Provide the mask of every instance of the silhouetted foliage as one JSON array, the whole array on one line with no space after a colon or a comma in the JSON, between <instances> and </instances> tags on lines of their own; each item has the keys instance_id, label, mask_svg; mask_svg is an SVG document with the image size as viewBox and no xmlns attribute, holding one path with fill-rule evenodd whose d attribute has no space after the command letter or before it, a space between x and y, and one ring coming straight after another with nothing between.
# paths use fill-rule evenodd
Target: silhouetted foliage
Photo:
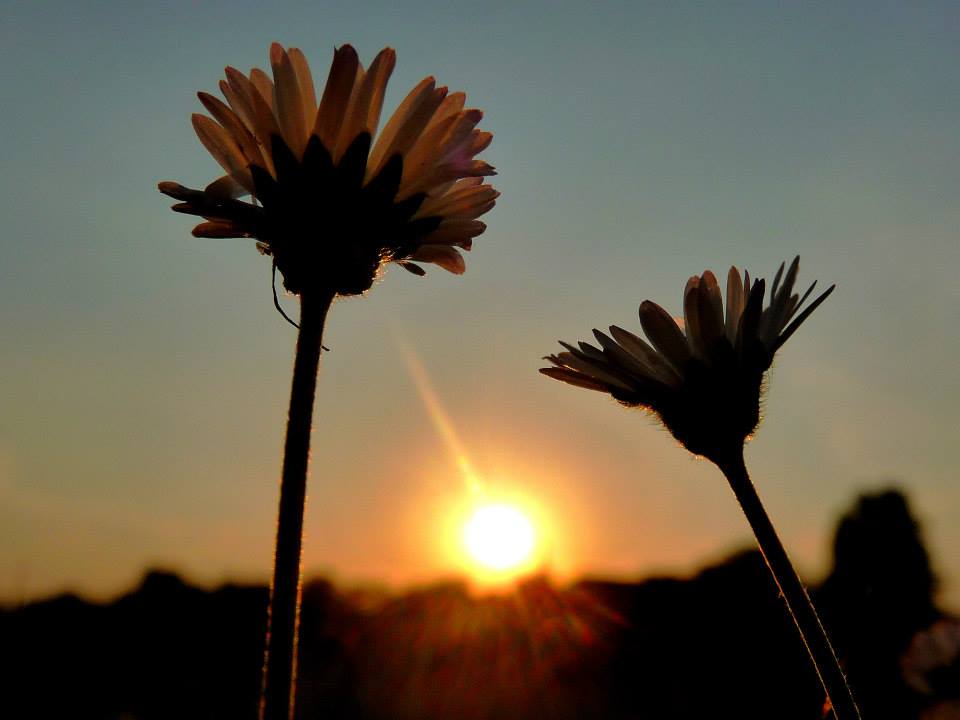
<instances>
[{"instance_id":1,"label":"silhouetted foliage","mask_svg":"<svg viewBox=\"0 0 960 720\"><path fill-rule=\"evenodd\" d=\"M837 530L834 545L834 569L815 598L823 610L824 621L840 652L852 686L868 688L860 700L863 716L869 718L907 718L915 711L916 699L902 682L899 661L915 632L932 624L940 615L933 602L935 580L927 552L905 498L897 489L861 496L853 509L842 518Z\"/></svg>"},{"instance_id":2,"label":"silhouetted foliage","mask_svg":"<svg viewBox=\"0 0 960 720\"><path fill-rule=\"evenodd\" d=\"M304 589L298 693L298 718L385 720L452 718L459 720L685 718L715 717L814 720L822 716L823 691L758 552L743 552L686 580L662 578L633 583L587 580L561 590L542 577L529 578L509 594L474 598L460 582L437 585L396 596L368 591L339 591L326 581L310 582ZM110 604L96 605L68 595L0 613L2 717L18 718L256 718L268 594L266 588L226 586L209 593L187 585L172 574L151 571L136 590ZM898 662L914 634L940 617L932 601L934 581L925 549L904 497L895 490L862 497L837 530L835 568L816 595L867 719L911 720L926 701L904 683ZM930 674L938 693L949 697L959 676L956 664Z\"/></svg>"},{"instance_id":3,"label":"silhouetted foliage","mask_svg":"<svg viewBox=\"0 0 960 720\"><path fill-rule=\"evenodd\" d=\"M109 605L88 604L70 595L34 604L7 614L8 640L3 642L3 663L0 695L6 708L15 708L14 718L102 718L247 717L258 702L267 593L264 588L227 586L209 593L186 585L170 573L150 572L136 590Z\"/></svg>"}]
</instances>

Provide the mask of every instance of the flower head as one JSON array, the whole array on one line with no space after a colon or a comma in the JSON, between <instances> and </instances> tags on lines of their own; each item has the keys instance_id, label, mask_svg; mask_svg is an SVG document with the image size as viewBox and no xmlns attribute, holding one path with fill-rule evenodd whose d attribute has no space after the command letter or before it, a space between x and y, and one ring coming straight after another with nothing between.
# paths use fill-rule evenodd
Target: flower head
<instances>
[{"instance_id":1,"label":"flower head","mask_svg":"<svg viewBox=\"0 0 960 720\"><path fill-rule=\"evenodd\" d=\"M763 378L779 348L834 289L833 285L800 312L816 283L801 297L793 292L800 258L796 258L785 273L782 264L772 284L769 304L764 308L765 280L753 280L732 266L728 274L725 311L717 278L709 271L689 279L684 290L684 329L658 304L644 300L639 310L641 324L650 344L621 327L611 326L609 335L597 330L592 331L600 347L581 342L577 346L561 343L567 351L546 357L554 366L541 369L542 373L575 386L606 392L625 405L646 407L658 415L677 440L694 453L715 460L742 445L759 424L759 401Z\"/></svg>"},{"instance_id":2,"label":"flower head","mask_svg":"<svg viewBox=\"0 0 960 720\"><path fill-rule=\"evenodd\" d=\"M262 253L272 256L288 290L298 294L313 286L341 295L358 294L368 290L382 264L393 260L417 275L425 274L413 261L434 263L456 274L465 270L459 249L467 250L486 226L476 218L492 208L498 193L482 180L495 172L490 165L474 157L489 145L493 135L476 129L483 112L464 108L465 94L450 93L430 76L413 88L377 135L386 85L395 64L395 51L383 49L365 70L351 45L338 48L319 101L304 53L274 43L269 51L274 79L258 68L246 75L229 66L219 86L226 103L204 92L197 94L212 117L194 113L192 122L201 142L227 173L199 191L171 182L159 183L160 191L180 201L172 209L206 219L192 230L196 237L254 237ZM255 203L237 199L250 194Z\"/></svg>"}]
</instances>

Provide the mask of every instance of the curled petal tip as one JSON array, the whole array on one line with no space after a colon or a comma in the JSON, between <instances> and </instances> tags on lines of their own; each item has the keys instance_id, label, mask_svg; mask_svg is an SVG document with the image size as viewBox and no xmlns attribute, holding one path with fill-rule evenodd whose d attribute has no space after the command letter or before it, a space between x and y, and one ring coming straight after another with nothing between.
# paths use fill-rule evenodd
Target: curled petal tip
<instances>
[{"instance_id":1,"label":"curled petal tip","mask_svg":"<svg viewBox=\"0 0 960 720\"><path fill-rule=\"evenodd\" d=\"M175 182L169 181L158 182L158 189L161 193L182 201L189 201L202 194L199 191L193 190ZM185 202L181 205L189 205L189 202Z\"/></svg>"},{"instance_id":2,"label":"curled petal tip","mask_svg":"<svg viewBox=\"0 0 960 720\"><path fill-rule=\"evenodd\" d=\"M205 115L201 113L191 113L191 121L193 126L195 130L198 130L199 125L202 125L203 123L212 122L212 119Z\"/></svg>"}]
</instances>

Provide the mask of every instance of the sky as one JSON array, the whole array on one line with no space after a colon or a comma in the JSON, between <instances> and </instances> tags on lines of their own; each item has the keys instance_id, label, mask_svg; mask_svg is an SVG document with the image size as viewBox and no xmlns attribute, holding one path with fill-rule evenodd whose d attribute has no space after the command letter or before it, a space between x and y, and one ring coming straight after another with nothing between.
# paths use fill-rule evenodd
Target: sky
<instances>
[{"instance_id":1,"label":"sky","mask_svg":"<svg viewBox=\"0 0 960 720\"><path fill-rule=\"evenodd\" d=\"M330 312L319 384L304 546L304 567L344 583L375 582L401 587L465 572L450 540L471 500L462 456L494 495L523 503L545 530L544 567L559 578L687 573L751 543L748 527L722 477L712 465L692 458L646 415L537 375L542 356L611 323L638 329L637 306L649 297L679 315L682 287L690 274L737 265L769 278L782 260L801 254L800 282L837 283L837 290L781 351L772 370L762 424L746 455L755 483L801 572L815 581L829 568L833 526L857 495L895 485L907 491L942 579L941 601L960 609L960 490L957 472L960 180L960 9L953 3L352 2L4 3L2 23L0 233L0 602L17 602L66 590L107 598L134 584L147 567L175 568L197 583L266 579L271 564L281 451L295 332L272 308L269 264L247 240L198 240L155 187L163 179L200 187L221 174L190 128L198 90L215 91L224 66L267 67L270 42L301 47L322 79L336 45L351 42L366 63L385 45L398 51L384 113L425 75L466 93L495 139L483 157L497 167L499 199L459 278L432 267L424 279L390 268L367 296L339 301Z\"/></svg>"}]
</instances>

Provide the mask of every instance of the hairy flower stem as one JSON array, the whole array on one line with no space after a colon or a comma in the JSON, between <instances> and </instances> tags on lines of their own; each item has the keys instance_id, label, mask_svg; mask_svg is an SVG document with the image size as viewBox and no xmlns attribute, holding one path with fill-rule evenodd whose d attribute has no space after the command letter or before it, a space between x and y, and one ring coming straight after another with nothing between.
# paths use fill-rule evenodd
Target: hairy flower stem
<instances>
[{"instance_id":1,"label":"hairy flower stem","mask_svg":"<svg viewBox=\"0 0 960 720\"><path fill-rule=\"evenodd\" d=\"M323 330L327 313L333 298L333 293L305 293L301 294L300 325L296 349L281 481L274 572L271 590L260 711L260 720L289 720L293 718L295 690L298 632L301 592L301 546L312 417Z\"/></svg>"},{"instance_id":2,"label":"hairy flower stem","mask_svg":"<svg viewBox=\"0 0 960 720\"><path fill-rule=\"evenodd\" d=\"M836 655L806 590L798 576L764 508L746 469L741 448L723 461L717 463L727 478L753 530L762 553L805 644L832 707L836 720L859 720L861 716Z\"/></svg>"}]
</instances>

